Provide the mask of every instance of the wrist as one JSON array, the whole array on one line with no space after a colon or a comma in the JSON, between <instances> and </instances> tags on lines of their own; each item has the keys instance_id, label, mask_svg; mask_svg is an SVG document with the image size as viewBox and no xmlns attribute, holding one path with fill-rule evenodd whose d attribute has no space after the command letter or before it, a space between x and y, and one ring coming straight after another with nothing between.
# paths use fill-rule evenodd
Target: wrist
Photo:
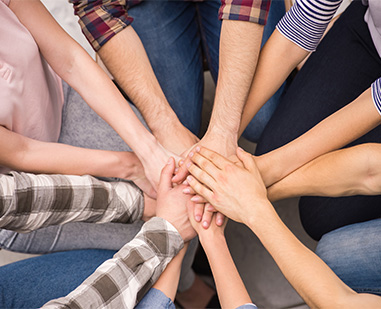
<instances>
[{"instance_id":1,"label":"wrist","mask_svg":"<svg viewBox=\"0 0 381 309\"><path fill-rule=\"evenodd\" d=\"M212 250L216 247L218 247L223 244L226 244L226 239L223 233L224 232L216 233L210 233L209 231L205 233L201 233L198 235L199 237L200 242L203 247L205 251Z\"/></svg>"}]
</instances>

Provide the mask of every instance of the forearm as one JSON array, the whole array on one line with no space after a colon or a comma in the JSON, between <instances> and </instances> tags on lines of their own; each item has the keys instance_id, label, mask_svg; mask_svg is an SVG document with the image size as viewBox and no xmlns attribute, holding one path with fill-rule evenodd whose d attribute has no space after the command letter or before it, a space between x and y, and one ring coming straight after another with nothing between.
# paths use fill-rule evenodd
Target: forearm
<instances>
[{"instance_id":1,"label":"forearm","mask_svg":"<svg viewBox=\"0 0 381 309\"><path fill-rule=\"evenodd\" d=\"M381 190L381 146L378 144L363 144L357 146L328 153L313 160L296 170L275 184L268 188L268 198L273 201L291 197L307 195L312 196L328 196L332 197L356 195L373 195L380 194Z\"/></svg>"},{"instance_id":2,"label":"forearm","mask_svg":"<svg viewBox=\"0 0 381 309\"><path fill-rule=\"evenodd\" d=\"M352 296L357 296L356 293L343 283L323 261L299 241L282 222L269 202L263 205L256 205L255 208L263 208L260 212L256 212L255 220L252 215L247 224L249 227L258 237L267 250L272 256L287 279L309 306L313 308L334 308L344 306L352 305L350 300Z\"/></svg>"},{"instance_id":3,"label":"forearm","mask_svg":"<svg viewBox=\"0 0 381 309\"><path fill-rule=\"evenodd\" d=\"M262 49L259 58L258 64L246 103L244 107L239 132L240 136L248 124L259 110L271 97L280 87L292 71L309 53L286 38L276 29L275 29L272 35Z\"/></svg>"},{"instance_id":4,"label":"forearm","mask_svg":"<svg viewBox=\"0 0 381 309\"><path fill-rule=\"evenodd\" d=\"M145 50L138 36L132 26L126 28L115 36L103 46L98 53L104 63L115 79L129 97L139 109L151 130L162 144L165 138L162 133L164 123L171 128L182 127L176 115L170 106L157 80L150 63Z\"/></svg>"},{"instance_id":5,"label":"forearm","mask_svg":"<svg viewBox=\"0 0 381 309\"><path fill-rule=\"evenodd\" d=\"M4 151L0 157L0 165L19 171L38 173L54 174L55 173L73 175L85 175L87 174L100 177L116 177L130 179L135 175L138 169L142 169L141 164L134 153L97 150L76 147L64 144L44 142L31 139L10 131L0 126L0 137L3 142L2 146Z\"/></svg>"},{"instance_id":6,"label":"forearm","mask_svg":"<svg viewBox=\"0 0 381 309\"><path fill-rule=\"evenodd\" d=\"M44 227L72 222L94 222L101 223L112 222L129 223L134 222L142 217L144 207L143 196L139 189L126 182L117 182L111 183L100 181L90 176L41 175L12 172L11 175L0 175L1 196L0 211L0 228L22 232L28 232Z\"/></svg>"},{"instance_id":7,"label":"forearm","mask_svg":"<svg viewBox=\"0 0 381 309\"><path fill-rule=\"evenodd\" d=\"M303 135L291 142L279 148L257 158L256 162L264 179L265 184L269 186L283 178L296 169L319 156L342 147L365 134L380 124L381 118L373 102L370 89L368 89L354 101L322 121Z\"/></svg>"},{"instance_id":8,"label":"forearm","mask_svg":"<svg viewBox=\"0 0 381 309\"><path fill-rule=\"evenodd\" d=\"M220 237L213 237L213 239L206 239L204 240L200 238L201 243L206 253L209 263L211 267L219 298L222 308L236 308L247 303L251 303L251 300L233 261L226 243L225 237L221 234Z\"/></svg>"},{"instance_id":9,"label":"forearm","mask_svg":"<svg viewBox=\"0 0 381 309\"><path fill-rule=\"evenodd\" d=\"M225 20L222 23L220 46L219 73L214 106L207 134L210 133L218 134L226 139L231 139L237 141L243 106L244 106L253 77L257 62L263 30L263 26L255 23L241 21Z\"/></svg>"}]
</instances>

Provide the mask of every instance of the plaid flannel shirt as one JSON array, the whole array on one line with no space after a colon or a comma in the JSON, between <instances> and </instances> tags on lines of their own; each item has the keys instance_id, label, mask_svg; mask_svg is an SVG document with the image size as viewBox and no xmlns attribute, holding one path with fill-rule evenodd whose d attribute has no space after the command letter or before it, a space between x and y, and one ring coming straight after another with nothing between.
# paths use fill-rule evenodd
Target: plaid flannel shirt
<instances>
[{"instance_id":1,"label":"plaid flannel shirt","mask_svg":"<svg viewBox=\"0 0 381 309\"><path fill-rule=\"evenodd\" d=\"M0 175L0 228L4 228L22 232L32 231L42 227L76 221L97 222L115 222L128 223L133 222L141 218L143 211L143 197L141 191L132 184L124 182L115 182L109 183L100 181L90 176L38 175L24 173L12 172L8 175ZM144 224L141 230L134 239L127 244L109 260L105 262L75 290L65 297L48 302L43 308L133 308L135 304L155 282L171 259L183 248L183 240L175 228L168 222L161 218L153 218Z\"/></svg>"},{"instance_id":2,"label":"plaid flannel shirt","mask_svg":"<svg viewBox=\"0 0 381 309\"><path fill-rule=\"evenodd\" d=\"M68 0L74 5L75 13L80 18L79 22L83 32L96 52L108 41L114 36L132 23L133 18L128 15L127 11L130 7L140 3L144 0ZM266 24L271 2L271 0L221 0L222 4L219 11L219 19L237 20L253 22L263 25ZM185 0L177 0L180 1L187 1Z\"/></svg>"}]
</instances>

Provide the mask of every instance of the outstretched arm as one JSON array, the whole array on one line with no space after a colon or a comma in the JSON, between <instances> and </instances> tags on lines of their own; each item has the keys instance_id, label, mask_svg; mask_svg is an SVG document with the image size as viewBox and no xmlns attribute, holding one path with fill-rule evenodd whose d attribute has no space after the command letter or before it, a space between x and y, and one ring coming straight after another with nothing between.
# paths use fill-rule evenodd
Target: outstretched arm
<instances>
[{"instance_id":1,"label":"outstretched arm","mask_svg":"<svg viewBox=\"0 0 381 309\"><path fill-rule=\"evenodd\" d=\"M245 223L259 238L276 262L288 280L309 306L321 308L362 307L376 308L381 306L381 297L369 294L358 294L344 284L322 260L300 242L285 226L268 200L266 189L253 157L239 148L236 153L242 164L238 165L203 147L193 158L194 165L190 166L190 171L194 177L187 180L197 193L203 196L220 211L237 221Z\"/></svg>"},{"instance_id":2,"label":"outstretched arm","mask_svg":"<svg viewBox=\"0 0 381 309\"><path fill-rule=\"evenodd\" d=\"M242 305L251 303L251 300L237 270L228 248L224 234L224 230L227 222L227 220L223 226L217 226L214 219L208 229L204 229L200 223L194 220L193 215L195 208L195 203L189 203L188 206L189 217L192 225L199 235L199 239L206 253L213 275L217 290L218 295L222 308L236 308ZM256 308L254 304L252 308Z\"/></svg>"},{"instance_id":3,"label":"outstretched arm","mask_svg":"<svg viewBox=\"0 0 381 309\"><path fill-rule=\"evenodd\" d=\"M268 188L268 196L269 200L274 201L286 198L305 195L314 196L328 196L332 197L356 195L376 195L381 193L381 145L377 144L363 144L356 146L331 152L321 156L311 161L293 172L275 184Z\"/></svg>"},{"instance_id":4,"label":"outstretched arm","mask_svg":"<svg viewBox=\"0 0 381 309\"><path fill-rule=\"evenodd\" d=\"M160 86L154 73L141 40L133 28L132 20L127 13L125 1L115 1L111 3L101 0L90 1L86 0L70 0L74 7L76 13L80 18L80 22L83 32L115 79L142 114L153 134L164 147L177 154L181 154L199 140L187 129L183 126L170 106Z\"/></svg>"},{"instance_id":5,"label":"outstretched arm","mask_svg":"<svg viewBox=\"0 0 381 309\"><path fill-rule=\"evenodd\" d=\"M157 187L161 168L168 159L169 155L150 133L144 127L112 82L103 71L79 45L59 26L41 3L37 0L24 1L14 0L10 2L10 7L24 25L32 34L40 49L41 53L55 71L59 75L74 88L95 111L118 132L123 139L134 151L142 163L148 178Z\"/></svg>"}]
</instances>

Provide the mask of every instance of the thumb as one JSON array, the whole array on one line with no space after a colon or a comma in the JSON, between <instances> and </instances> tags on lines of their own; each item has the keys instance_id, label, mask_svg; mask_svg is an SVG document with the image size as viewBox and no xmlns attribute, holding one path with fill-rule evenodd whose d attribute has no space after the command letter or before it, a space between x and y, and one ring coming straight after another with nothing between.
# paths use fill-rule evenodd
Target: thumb
<instances>
[{"instance_id":1,"label":"thumb","mask_svg":"<svg viewBox=\"0 0 381 309\"><path fill-rule=\"evenodd\" d=\"M245 152L242 148L238 147L236 152L237 154L238 159L242 162L245 168L250 171L257 170L256 165L252 155L249 153Z\"/></svg>"},{"instance_id":2,"label":"thumb","mask_svg":"<svg viewBox=\"0 0 381 309\"><path fill-rule=\"evenodd\" d=\"M173 175L175 168L175 162L173 157L170 157L167 163L162 170L158 190L162 190L167 191L171 189L172 189L172 183L171 179Z\"/></svg>"}]
</instances>

